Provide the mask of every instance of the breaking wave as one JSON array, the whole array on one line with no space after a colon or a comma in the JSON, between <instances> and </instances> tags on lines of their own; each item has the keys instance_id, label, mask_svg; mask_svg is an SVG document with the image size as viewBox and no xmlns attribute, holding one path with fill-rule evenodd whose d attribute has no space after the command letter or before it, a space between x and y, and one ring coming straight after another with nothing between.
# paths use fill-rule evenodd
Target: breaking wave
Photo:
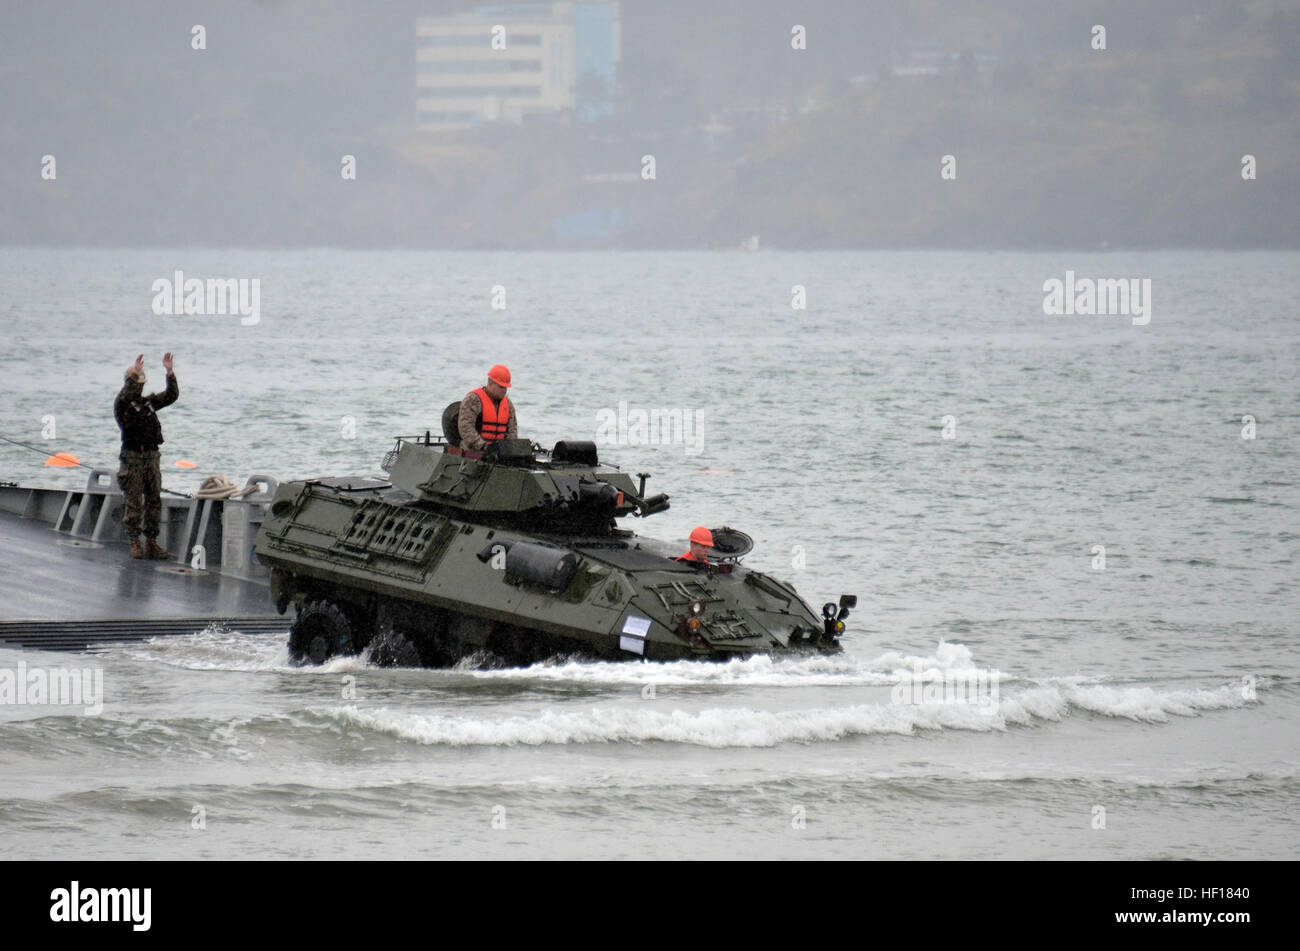
<instances>
[{"instance_id":1,"label":"breaking wave","mask_svg":"<svg viewBox=\"0 0 1300 951\"><path fill-rule=\"evenodd\" d=\"M1075 711L1143 722L1164 722L1171 716L1195 716L1202 712L1250 705L1237 688L1160 691L1147 687L1109 687L1056 681L1029 688L985 706L974 703L879 703L776 711L739 707L693 711L655 709L652 701L639 704L605 704L580 710L544 711L537 714L490 717L416 713L385 708L365 709L349 706L311 711L349 728L358 728L422 744L465 747L563 744L669 742L716 748L770 747L785 743L819 743L880 734L908 735L933 730L997 731L1013 726L1032 726L1037 721L1058 721Z\"/></svg>"}]
</instances>

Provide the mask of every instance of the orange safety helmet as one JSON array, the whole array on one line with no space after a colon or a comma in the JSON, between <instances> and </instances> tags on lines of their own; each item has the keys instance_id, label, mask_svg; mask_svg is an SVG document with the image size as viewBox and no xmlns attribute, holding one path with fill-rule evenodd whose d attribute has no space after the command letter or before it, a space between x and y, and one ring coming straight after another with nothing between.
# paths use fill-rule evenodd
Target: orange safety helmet
<instances>
[{"instance_id":1,"label":"orange safety helmet","mask_svg":"<svg viewBox=\"0 0 1300 951\"><path fill-rule=\"evenodd\" d=\"M705 545L709 547L714 547L714 540L711 531L707 528L702 526L698 526L690 532L689 541L692 543L697 543Z\"/></svg>"},{"instance_id":2,"label":"orange safety helmet","mask_svg":"<svg viewBox=\"0 0 1300 951\"><path fill-rule=\"evenodd\" d=\"M494 365L488 372L488 380L506 388L511 387L511 375L509 369L503 365Z\"/></svg>"}]
</instances>

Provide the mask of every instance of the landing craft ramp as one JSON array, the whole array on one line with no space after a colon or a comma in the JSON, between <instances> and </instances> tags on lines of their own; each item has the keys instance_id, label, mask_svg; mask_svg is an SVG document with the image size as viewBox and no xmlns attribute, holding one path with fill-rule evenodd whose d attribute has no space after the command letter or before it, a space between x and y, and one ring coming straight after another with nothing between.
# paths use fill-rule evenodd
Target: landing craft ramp
<instances>
[{"instance_id":1,"label":"landing craft ramp","mask_svg":"<svg viewBox=\"0 0 1300 951\"><path fill-rule=\"evenodd\" d=\"M289 620L277 614L270 598L265 573L252 556L252 543L275 481L260 475L248 480L260 490L242 500L165 497L159 541L173 553L169 561L130 559L121 523L122 497L110 470L92 470L84 492L0 484L0 645L51 650L86 650L106 643L199 632L215 623L245 633L287 632ZM195 570L190 561L195 545L202 545L204 570Z\"/></svg>"}]
</instances>

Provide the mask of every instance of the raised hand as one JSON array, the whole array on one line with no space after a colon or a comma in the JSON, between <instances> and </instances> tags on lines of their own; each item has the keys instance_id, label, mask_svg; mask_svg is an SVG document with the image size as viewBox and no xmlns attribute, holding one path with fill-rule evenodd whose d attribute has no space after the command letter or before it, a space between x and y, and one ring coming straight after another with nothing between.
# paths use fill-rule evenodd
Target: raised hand
<instances>
[{"instance_id":1,"label":"raised hand","mask_svg":"<svg viewBox=\"0 0 1300 951\"><path fill-rule=\"evenodd\" d=\"M173 368L173 358L172 353L168 352L164 354L162 362L167 372L172 372Z\"/></svg>"}]
</instances>

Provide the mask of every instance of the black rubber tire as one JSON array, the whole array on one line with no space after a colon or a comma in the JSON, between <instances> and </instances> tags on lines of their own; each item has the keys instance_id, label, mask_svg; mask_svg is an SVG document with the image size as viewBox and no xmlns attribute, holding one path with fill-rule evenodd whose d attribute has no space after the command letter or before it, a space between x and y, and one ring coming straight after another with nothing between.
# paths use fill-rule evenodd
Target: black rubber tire
<instances>
[{"instance_id":1,"label":"black rubber tire","mask_svg":"<svg viewBox=\"0 0 1300 951\"><path fill-rule=\"evenodd\" d=\"M355 631L351 622L343 611L333 603L322 599L309 603L299 611L290 631L289 650L291 658L294 662L320 665L336 654L352 654L357 652Z\"/></svg>"},{"instance_id":2,"label":"black rubber tire","mask_svg":"<svg viewBox=\"0 0 1300 951\"><path fill-rule=\"evenodd\" d=\"M423 667L420 653L414 644L401 632L389 629L380 633L371 640L369 657L372 664L382 667Z\"/></svg>"},{"instance_id":3,"label":"black rubber tire","mask_svg":"<svg viewBox=\"0 0 1300 951\"><path fill-rule=\"evenodd\" d=\"M454 447L460 447L460 435L458 425L460 407L462 401L459 400L445 407L441 419L443 434L448 444Z\"/></svg>"}]
</instances>

